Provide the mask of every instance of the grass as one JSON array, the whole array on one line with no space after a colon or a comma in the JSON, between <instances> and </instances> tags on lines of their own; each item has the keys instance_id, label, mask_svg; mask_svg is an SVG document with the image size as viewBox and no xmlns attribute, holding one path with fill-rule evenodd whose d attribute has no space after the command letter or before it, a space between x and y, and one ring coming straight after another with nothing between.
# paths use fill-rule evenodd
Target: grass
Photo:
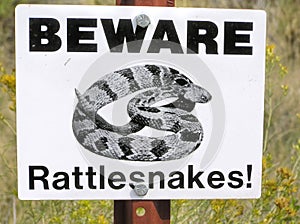
<instances>
[{"instance_id":1,"label":"grass","mask_svg":"<svg viewBox=\"0 0 300 224\"><path fill-rule=\"evenodd\" d=\"M255 200L172 200L172 223L300 223L300 205L299 201L300 195L299 189L300 185L300 131L299 127L300 119L300 90L299 67L296 62L299 61L300 45L299 41L300 31L300 0L294 0L255 1L235 0L231 1L219 0L210 1L206 0L200 1L176 0L177 6L196 7L265 8L268 13L268 42L271 43L266 50L267 57L266 66L265 118L264 129L264 146L263 169L262 198ZM16 142L15 125L15 93L14 66L13 7L17 2L31 3L35 1L18 1L2 0L0 4L0 62L4 63L0 66L0 133L0 223L90 223L112 223L113 201L18 201L17 196ZM113 4L113 1L90 0L88 1L72 1L76 3L86 2L90 4ZM66 1L46 1L50 3L69 3Z\"/></svg>"}]
</instances>

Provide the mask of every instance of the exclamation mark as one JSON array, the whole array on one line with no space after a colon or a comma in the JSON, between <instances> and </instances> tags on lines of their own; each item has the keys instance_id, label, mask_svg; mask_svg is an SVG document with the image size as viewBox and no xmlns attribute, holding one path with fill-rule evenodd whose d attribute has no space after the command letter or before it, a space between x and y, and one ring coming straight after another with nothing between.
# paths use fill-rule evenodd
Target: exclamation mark
<instances>
[{"instance_id":1,"label":"exclamation mark","mask_svg":"<svg viewBox=\"0 0 300 224\"><path fill-rule=\"evenodd\" d=\"M251 181L252 169L252 165L247 165L247 178L248 182L246 186L247 188L251 188L252 185L250 181Z\"/></svg>"}]
</instances>

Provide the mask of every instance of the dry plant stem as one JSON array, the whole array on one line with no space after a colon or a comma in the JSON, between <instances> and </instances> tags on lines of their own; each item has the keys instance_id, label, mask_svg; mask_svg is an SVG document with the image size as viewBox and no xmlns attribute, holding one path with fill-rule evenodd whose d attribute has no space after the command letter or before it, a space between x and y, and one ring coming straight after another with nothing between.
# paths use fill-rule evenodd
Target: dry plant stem
<instances>
[{"instance_id":1,"label":"dry plant stem","mask_svg":"<svg viewBox=\"0 0 300 224\"><path fill-rule=\"evenodd\" d=\"M300 155L298 155L297 158L297 160L296 160L292 169L292 173L293 173L296 175L294 176L296 180L298 176L298 173L296 172L298 165L300 161Z\"/></svg>"},{"instance_id":2,"label":"dry plant stem","mask_svg":"<svg viewBox=\"0 0 300 224\"><path fill-rule=\"evenodd\" d=\"M266 85L268 93L266 94L268 98L267 102L268 106L268 117L265 129L264 138L263 149L263 153L265 153L267 149L269 138L269 130L271 125L272 119L272 98L271 98L272 96L270 80L270 77L268 77L269 73L270 73L271 69L266 68L266 72L267 86Z\"/></svg>"},{"instance_id":3,"label":"dry plant stem","mask_svg":"<svg viewBox=\"0 0 300 224\"><path fill-rule=\"evenodd\" d=\"M7 159L5 158L4 153L3 151L0 156L3 163L1 164L4 164L7 168L11 174L12 173L15 177L16 175L17 177L16 168L11 167Z\"/></svg>"},{"instance_id":4,"label":"dry plant stem","mask_svg":"<svg viewBox=\"0 0 300 224\"><path fill-rule=\"evenodd\" d=\"M13 206L12 210L13 209L12 213L13 211L13 224L16 224L17 222L17 212L16 203L16 199L14 195L12 197L13 203L12 207Z\"/></svg>"},{"instance_id":5,"label":"dry plant stem","mask_svg":"<svg viewBox=\"0 0 300 224\"><path fill-rule=\"evenodd\" d=\"M268 102L269 105L268 116L267 124L265 128L264 142L263 147L263 153L265 153L267 149L269 140L269 130L271 125L273 112L272 107L272 99L270 98Z\"/></svg>"},{"instance_id":6,"label":"dry plant stem","mask_svg":"<svg viewBox=\"0 0 300 224\"><path fill-rule=\"evenodd\" d=\"M3 115L0 115L0 119L12 132L16 137L17 134L15 128L5 119Z\"/></svg>"}]
</instances>

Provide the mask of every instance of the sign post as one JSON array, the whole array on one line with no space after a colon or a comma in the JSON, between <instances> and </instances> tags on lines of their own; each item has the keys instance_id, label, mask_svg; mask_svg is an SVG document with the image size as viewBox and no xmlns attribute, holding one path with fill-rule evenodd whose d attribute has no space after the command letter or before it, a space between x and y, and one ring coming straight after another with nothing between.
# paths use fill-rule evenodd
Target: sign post
<instances>
[{"instance_id":1,"label":"sign post","mask_svg":"<svg viewBox=\"0 0 300 224\"><path fill-rule=\"evenodd\" d=\"M175 0L116 0L116 4L118 5L122 5L139 6L161 6L174 7L175 4Z\"/></svg>"},{"instance_id":2,"label":"sign post","mask_svg":"<svg viewBox=\"0 0 300 224\"><path fill-rule=\"evenodd\" d=\"M170 200L114 200L114 224L139 224L143 223L148 224L146 223L169 224L170 222ZM120 5L146 6L164 6L173 7L175 4L175 0L117 0L115 4ZM145 209L139 216L138 213L139 209Z\"/></svg>"}]
</instances>

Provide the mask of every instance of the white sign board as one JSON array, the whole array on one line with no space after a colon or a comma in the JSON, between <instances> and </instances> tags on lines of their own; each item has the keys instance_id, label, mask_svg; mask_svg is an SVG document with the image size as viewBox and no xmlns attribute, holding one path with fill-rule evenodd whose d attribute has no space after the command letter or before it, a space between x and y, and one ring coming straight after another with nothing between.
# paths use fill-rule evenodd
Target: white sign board
<instances>
[{"instance_id":1,"label":"white sign board","mask_svg":"<svg viewBox=\"0 0 300 224\"><path fill-rule=\"evenodd\" d=\"M19 5L16 10L17 123L19 198L24 199L193 199L216 198L256 198L260 196L261 186L261 168L263 125L264 68L266 15L264 11L248 10L182 8L34 5Z\"/></svg>"}]
</instances>

